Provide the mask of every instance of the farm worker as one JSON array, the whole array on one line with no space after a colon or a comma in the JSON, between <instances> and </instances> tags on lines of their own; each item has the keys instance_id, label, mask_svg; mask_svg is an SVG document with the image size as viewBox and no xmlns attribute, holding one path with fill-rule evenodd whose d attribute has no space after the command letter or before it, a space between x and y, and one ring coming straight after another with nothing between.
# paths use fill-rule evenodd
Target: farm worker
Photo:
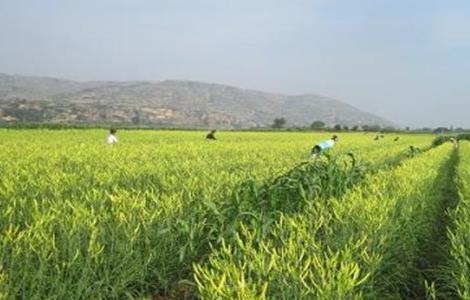
<instances>
[{"instance_id":1,"label":"farm worker","mask_svg":"<svg viewBox=\"0 0 470 300\"><path fill-rule=\"evenodd\" d=\"M109 133L106 139L106 143L110 145L116 144L118 141L118 140L115 134L116 134L117 130L115 128L111 128Z\"/></svg>"},{"instance_id":2,"label":"farm worker","mask_svg":"<svg viewBox=\"0 0 470 300\"><path fill-rule=\"evenodd\" d=\"M459 140L457 138L451 137L450 140L453 144L455 146L453 147L457 149L459 144Z\"/></svg>"},{"instance_id":3,"label":"farm worker","mask_svg":"<svg viewBox=\"0 0 470 300\"><path fill-rule=\"evenodd\" d=\"M338 136L337 135L333 135L330 140L323 141L313 147L311 152L312 156L318 157L321 153L328 150L332 148L338 140Z\"/></svg>"},{"instance_id":4,"label":"farm worker","mask_svg":"<svg viewBox=\"0 0 470 300\"><path fill-rule=\"evenodd\" d=\"M216 140L215 136L216 130L211 130L206 136L206 141L215 140Z\"/></svg>"},{"instance_id":5,"label":"farm worker","mask_svg":"<svg viewBox=\"0 0 470 300\"><path fill-rule=\"evenodd\" d=\"M399 139L399 137L396 137L394 140L394 142L397 142Z\"/></svg>"}]
</instances>

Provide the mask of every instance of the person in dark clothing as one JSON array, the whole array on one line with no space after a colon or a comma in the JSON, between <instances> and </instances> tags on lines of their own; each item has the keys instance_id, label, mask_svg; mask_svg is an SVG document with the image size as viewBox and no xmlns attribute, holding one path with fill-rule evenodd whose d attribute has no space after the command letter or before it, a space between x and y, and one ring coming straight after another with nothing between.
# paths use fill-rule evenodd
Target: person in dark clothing
<instances>
[{"instance_id":1,"label":"person in dark clothing","mask_svg":"<svg viewBox=\"0 0 470 300\"><path fill-rule=\"evenodd\" d=\"M216 132L216 130L211 130L206 136L206 141L215 140L216 140L215 134Z\"/></svg>"},{"instance_id":2,"label":"person in dark clothing","mask_svg":"<svg viewBox=\"0 0 470 300\"><path fill-rule=\"evenodd\" d=\"M394 140L394 142L397 142L399 139L399 137L396 137Z\"/></svg>"}]
</instances>

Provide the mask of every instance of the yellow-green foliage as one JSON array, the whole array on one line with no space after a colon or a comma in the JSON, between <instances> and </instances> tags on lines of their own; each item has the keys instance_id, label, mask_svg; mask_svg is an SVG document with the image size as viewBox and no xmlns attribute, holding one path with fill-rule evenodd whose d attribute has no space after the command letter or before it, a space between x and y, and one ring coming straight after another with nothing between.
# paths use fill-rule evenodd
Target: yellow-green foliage
<instances>
[{"instance_id":1,"label":"yellow-green foliage","mask_svg":"<svg viewBox=\"0 0 470 300\"><path fill-rule=\"evenodd\" d=\"M256 228L247 228L241 231L235 244L224 244L219 250L212 253L208 263L195 266L195 274L200 294L205 299L367 299L401 298L399 294L412 278L415 260L419 257L421 244L431 238L442 201L441 187L445 183L440 176L443 168L449 168L448 162L452 149L451 145L445 145L406 162L400 167L370 175L363 184L338 199L330 199L326 202L311 201L311 205L304 212L294 216L281 216L268 237L260 239Z\"/></svg>"},{"instance_id":2,"label":"yellow-green foliage","mask_svg":"<svg viewBox=\"0 0 470 300\"><path fill-rule=\"evenodd\" d=\"M240 184L250 179L260 183L284 173L307 158L314 143L326 138L331 134L293 133L219 133L217 142L204 142L204 132L127 131L117 132L120 142L114 146L104 145L105 131L93 130L42 131L38 130L17 131L0 129L0 296L13 299L91 299L131 297L164 292L181 280L192 280L192 264L204 262L211 250L210 243L223 240L225 234L218 228L226 214L220 212L221 203L229 203ZM331 153L354 152L358 160L370 162L377 165L404 154L410 145L424 147L430 143L431 137L404 135L399 142L393 142L390 138L375 142L372 136L360 134L342 134L340 142Z\"/></svg>"},{"instance_id":3,"label":"yellow-green foliage","mask_svg":"<svg viewBox=\"0 0 470 300\"><path fill-rule=\"evenodd\" d=\"M459 297L466 300L470 299L470 142L461 142L459 149L459 164L457 170L457 184L459 195L459 202L457 208L450 214L453 224L448 233L450 245L450 260L449 267L447 271L448 279L452 292Z\"/></svg>"}]
</instances>

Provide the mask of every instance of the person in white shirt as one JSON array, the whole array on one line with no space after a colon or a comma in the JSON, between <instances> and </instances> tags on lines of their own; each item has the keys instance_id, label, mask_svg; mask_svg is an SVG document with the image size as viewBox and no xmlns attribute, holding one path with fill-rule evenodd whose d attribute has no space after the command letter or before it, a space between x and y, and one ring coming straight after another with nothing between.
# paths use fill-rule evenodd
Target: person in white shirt
<instances>
[{"instance_id":1,"label":"person in white shirt","mask_svg":"<svg viewBox=\"0 0 470 300\"><path fill-rule=\"evenodd\" d=\"M118 140L115 134L116 134L117 130L113 128L111 128L109 133L106 139L106 143L110 145L116 144L118 141Z\"/></svg>"},{"instance_id":2,"label":"person in white shirt","mask_svg":"<svg viewBox=\"0 0 470 300\"><path fill-rule=\"evenodd\" d=\"M459 145L459 139L455 137L451 137L450 140L451 143L453 143L455 149L457 149Z\"/></svg>"}]
</instances>

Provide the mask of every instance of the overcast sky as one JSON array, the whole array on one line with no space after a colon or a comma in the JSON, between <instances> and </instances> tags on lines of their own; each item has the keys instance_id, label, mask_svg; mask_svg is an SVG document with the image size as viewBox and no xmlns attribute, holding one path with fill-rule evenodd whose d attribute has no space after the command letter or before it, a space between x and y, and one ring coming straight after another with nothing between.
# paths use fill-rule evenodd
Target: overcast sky
<instances>
[{"instance_id":1,"label":"overcast sky","mask_svg":"<svg viewBox=\"0 0 470 300\"><path fill-rule=\"evenodd\" d=\"M245 0L166 0L0 0L0 72L17 74L60 77L82 80L152 80L179 79L221 83L259 90L292 94L315 93L339 99L365 110L381 115L404 126L470 126L470 1L434 0L316 0L305 1Z\"/></svg>"}]
</instances>

